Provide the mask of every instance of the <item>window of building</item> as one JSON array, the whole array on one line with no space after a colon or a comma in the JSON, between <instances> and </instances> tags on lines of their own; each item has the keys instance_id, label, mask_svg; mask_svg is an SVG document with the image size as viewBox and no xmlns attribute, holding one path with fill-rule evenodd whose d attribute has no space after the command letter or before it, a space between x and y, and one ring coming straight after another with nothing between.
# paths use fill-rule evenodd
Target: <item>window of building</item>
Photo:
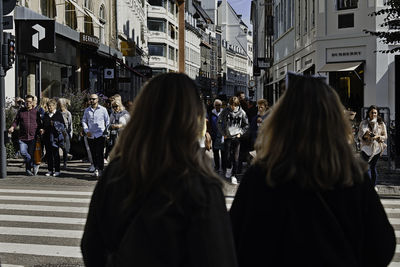
<instances>
[{"instance_id":1,"label":"window of building","mask_svg":"<svg viewBox=\"0 0 400 267\"><path fill-rule=\"evenodd\" d=\"M157 19L151 18L153 19L148 19L147 25L149 30L152 31L164 32L165 34L166 22L166 21L161 19Z\"/></svg>"},{"instance_id":2,"label":"window of building","mask_svg":"<svg viewBox=\"0 0 400 267\"><path fill-rule=\"evenodd\" d=\"M169 59L171 60L175 60L175 49L171 46L169 46Z\"/></svg>"},{"instance_id":3,"label":"window of building","mask_svg":"<svg viewBox=\"0 0 400 267\"><path fill-rule=\"evenodd\" d=\"M56 9L55 0L40 0L40 6L42 14L50 18L55 18L57 15Z\"/></svg>"},{"instance_id":4,"label":"window of building","mask_svg":"<svg viewBox=\"0 0 400 267\"><path fill-rule=\"evenodd\" d=\"M174 14L175 6L174 1L170 0L169 0L169 4L168 2L169 6L168 9L171 14Z\"/></svg>"},{"instance_id":5,"label":"window of building","mask_svg":"<svg viewBox=\"0 0 400 267\"><path fill-rule=\"evenodd\" d=\"M293 27L293 3L292 1L294 0L288 0L287 9L287 17L288 23L287 21L288 27L289 28Z\"/></svg>"},{"instance_id":6,"label":"window of building","mask_svg":"<svg viewBox=\"0 0 400 267\"><path fill-rule=\"evenodd\" d=\"M104 21L105 21L105 9L104 5L101 5L99 11L99 18Z\"/></svg>"},{"instance_id":7,"label":"window of building","mask_svg":"<svg viewBox=\"0 0 400 267\"><path fill-rule=\"evenodd\" d=\"M287 0L284 0L283 5L283 14L282 18L283 20L283 24L284 32L286 32L288 28L287 27L287 15L286 17L287 13Z\"/></svg>"},{"instance_id":8,"label":"window of building","mask_svg":"<svg viewBox=\"0 0 400 267\"><path fill-rule=\"evenodd\" d=\"M312 0L311 13L311 28L314 28L315 26L315 0Z\"/></svg>"},{"instance_id":9,"label":"window of building","mask_svg":"<svg viewBox=\"0 0 400 267\"><path fill-rule=\"evenodd\" d=\"M166 55L166 46L165 44L149 43L148 45L149 55L154 56L161 56L165 57Z\"/></svg>"},{"instance_id":10,"label":"window of building","mask_svg":"<svg viewBox=\"0 0 400 267\"><path fill-rule=\"evenodd\" d=\"M349 9L358 8L358 0L337 0L336 2L337 8L338 10Z\"/></svg>"},{"instance_id":11,"label":"window of building","mask_svg":"<svg viewBox=\"0 0 400 267\"><path fill-rule=\"evenodd\" d=\"M148 1L150 5L155 6L166 7L166 0L150 0Z\"/></svg>"},{"instance_id":12,"label":"window of building","mask_svg":"<svg viewBox=\"0 0 400 267\"><path fill-rule=\"evenodd\" d=\"M65 2L65 21L66 25L75 30L77 29L77 19L76 15L75 6L69 2Z\"/></svg>"},{"instance_id":13,"label":"window of building","mask_svg":"<svg viewBox=\"0 0 400 267\"><path fill-rule=\"evenodd\" d=\"M301 0L296 1L298 2L298 15L297 30L298 35L301 35L301 12L302 14L301 9Z\"/></svg>"},{"instance_id":14,"label":"window of building","mask_svg":"<svg viewBox=\"0 0 400 267\"><path fill-rule=\"evenodd\" d=\"M304 32L305 34L308 30L308 0L305 0L304 3Z\"/></svg>"},{"instance_id":15,"label":"window of building","mask_svg":"<svg viewBox=\"0 0 400 267\"><path fill-rule=\"evenodd\" d=\"M176 38L176 31L172 23L171 25L169 22L168 33L168 34L172 40L175 40Z\"/></svg>"},{"instance_id":16,"label":"window of building","mask_svg":"<svg viewBox=\"0 0 400 267\"><path fill-rule=\"evenodd\" d=\"M94 35L93 24L92 18L88 16L85 16L84 19L84 32L89 35Z\"/></svg>"},{"instance_id":17,"label":"window of building","mask_svg":"<svg viewBox=\"0 0 400 267\"><path fill-rule=\"evenodd\" d=\"M92 10L92 0L84 0L84 7L90 10Z\"/></svg>"},{"instance_id":18,"label":"window of building","mask_svg":"<svg viewBox=\"0 0 400 267\"><path fill-rule=\"evenodd\" d=\"M354 27L354 14L352 13L348 14L344 14L338 15L338 28L349 28Z\"/></svg>"}]
</instances>

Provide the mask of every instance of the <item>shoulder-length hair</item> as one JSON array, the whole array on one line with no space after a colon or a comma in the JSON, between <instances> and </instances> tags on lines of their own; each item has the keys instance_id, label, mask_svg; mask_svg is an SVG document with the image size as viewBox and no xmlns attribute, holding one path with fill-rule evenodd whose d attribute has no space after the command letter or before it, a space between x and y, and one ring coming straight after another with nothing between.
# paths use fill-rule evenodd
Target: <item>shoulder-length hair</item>
<instances>
[{"instance_id":1,"label":"shoulder-length hair","mask_svg":"<svg viewBox=\"0 0 400 267\"><path fill-rule=\"evenodd\" d=\"M125 173L131 183L132 187L129 199L133 199L147 192L155 186L162 186L163 180L167 176L179 179L185 179L190 174L197 174L217 178L202 149L200 149L199 142L205 123L205 108L201 100L194 81L184 74L178 73L168 73L159 75L148 81L135 99L131 113L131 118L119 137L116 145L112 152L112 160L118 158L122 165L121 172Z\"/></svg>"},{"instance_id":2,"label":"shoulder-length hair","mask_svg":"<svg viewBox=\"0 0 400 267\"><path fill-rule=\"evenodd\" d=\"M357 182L362 180L365 169L365 164L355 158L351 145L351 129L348 119L345 118L344 109L336 92L321 79L292 74L288 74L287 90L273 109L271 114L262 125L261 130L256 141L257 154L254 163L266 169L266 180L268 185L273 186L289 182L293 182L304 188L314 190L322 190L331 189L338 185L350 186Z\"/></svg>"}]
</instances>

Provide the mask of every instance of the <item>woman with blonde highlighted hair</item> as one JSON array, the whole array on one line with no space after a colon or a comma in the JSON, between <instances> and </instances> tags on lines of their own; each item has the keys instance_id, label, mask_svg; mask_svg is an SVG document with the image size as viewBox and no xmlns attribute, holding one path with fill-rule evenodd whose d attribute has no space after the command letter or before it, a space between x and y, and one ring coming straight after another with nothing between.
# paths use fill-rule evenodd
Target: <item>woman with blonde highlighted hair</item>
<instances>
[{"instance_id":1,"label":"woman with blonde highlighted hair","mask_svg":"<svg viewBox=\"0 0 400 267\"><path fill-rule=\"evenodd\" d=\"M129 122L121 133L111 155L111 161L95 188L92 198L81 246L85 266L153 266L188 266L195 267L206 266L233 267L237 266L229 218L226 209L221 180L213 171L210 160L200 147L199 140L205 135L205 110L194 81L184 74L178 73L160 74L148 81L135 99Z\"/></svg>"},{"instance_id":2,"label":"woman with blonde highlighted hair","mask_svg":"<svg viewBox=\"0 0 400 267\"><path fill-rule=\"evenodd\" d=\"M239 266L388 266L396 249L396 237L377 194L368 178L366 164L355 157L350 143L351 129L343 107L336 92L320 78L290 74L287 78L287 87L286 91L262 125L256 141L256 158L244 176L237 192L230 211Z\"/></svg>"}]
</instances>

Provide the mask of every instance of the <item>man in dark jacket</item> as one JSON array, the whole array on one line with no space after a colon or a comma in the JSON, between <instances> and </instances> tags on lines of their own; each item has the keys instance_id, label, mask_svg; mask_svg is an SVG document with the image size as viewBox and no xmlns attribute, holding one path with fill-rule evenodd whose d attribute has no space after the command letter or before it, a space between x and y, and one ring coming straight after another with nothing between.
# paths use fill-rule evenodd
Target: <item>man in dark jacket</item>
<instances>
[{"instance_id":1,"label":"man in dark jacket","mask_svg":"<svg viewBox=\"0 0 400 267\"><path fill-rule=\"evenodd\" d=\"M31 95L27 95L25 99L25 107L21 108L18 112L11 127L8 129L11 134L18 125L20 129L19 132L19 140L20 150L21 154L24 158L26 166L26 175L31 176L36 175L39 169L39 165L34 165L33 158L34 151L35 145L35 138L37 135L37 131L40 127L41 123L40 115L38 111L34 108L34 102L33 104L34 97Z\"/></svg>"}]
</instances>

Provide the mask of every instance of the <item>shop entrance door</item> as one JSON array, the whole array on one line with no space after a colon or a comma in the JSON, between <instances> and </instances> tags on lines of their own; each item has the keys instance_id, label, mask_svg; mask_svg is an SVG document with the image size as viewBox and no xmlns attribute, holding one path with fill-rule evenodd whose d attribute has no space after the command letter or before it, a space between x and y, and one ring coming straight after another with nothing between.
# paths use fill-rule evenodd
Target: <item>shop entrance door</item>
<instances>
[{"instance_id":1,"label":"shop entrance door","mask_svg":"<svg viewBox=\"0 0 400 267\"><path fill-rule=\"evenodd\" d=\"M339 96L342 103L346 109L357 112L355 120L360 121L361 119L361 110L364 105L364 72L362 67L360 67L353 71L329 72L329 85L335 89Z\"/></svg>"}]
</instances>

